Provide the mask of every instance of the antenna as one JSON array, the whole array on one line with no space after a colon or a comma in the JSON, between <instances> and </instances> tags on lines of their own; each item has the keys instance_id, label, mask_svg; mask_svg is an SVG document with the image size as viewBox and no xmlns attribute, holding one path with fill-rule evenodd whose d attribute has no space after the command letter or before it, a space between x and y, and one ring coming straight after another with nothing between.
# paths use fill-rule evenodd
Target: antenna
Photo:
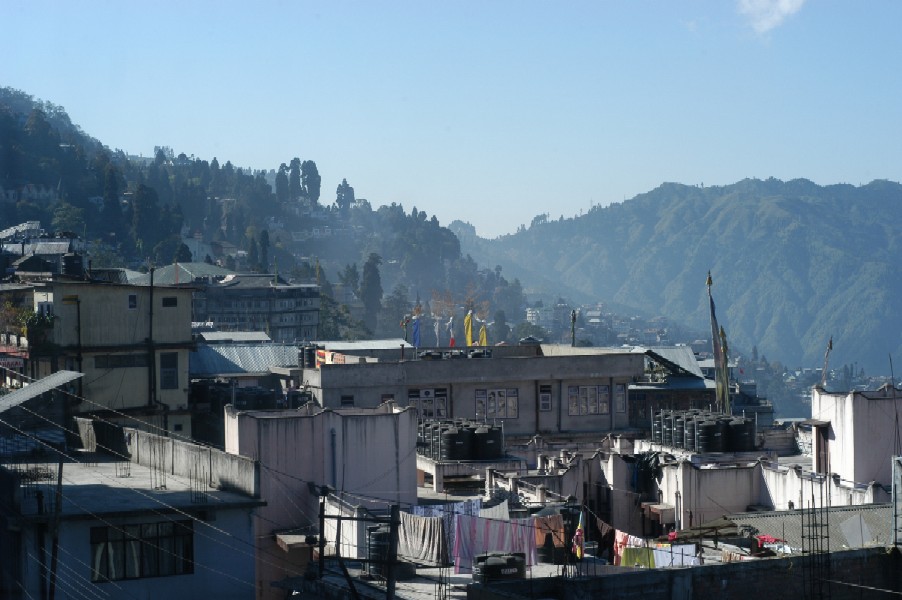
<instances>
[{"instance_id":1,"label":"antenna","mask_svg":"<svg viewBox=\"0 0 902 600\"><path fill-rule=\"evenodd\" d=\"M828 370L829 358L830 353L833 347L832 336L831 336L828 342L827 348L825 353L823 370L822 371L822 375L819 386L823 389L825 385Z\"/></svg>"}]
</instances>

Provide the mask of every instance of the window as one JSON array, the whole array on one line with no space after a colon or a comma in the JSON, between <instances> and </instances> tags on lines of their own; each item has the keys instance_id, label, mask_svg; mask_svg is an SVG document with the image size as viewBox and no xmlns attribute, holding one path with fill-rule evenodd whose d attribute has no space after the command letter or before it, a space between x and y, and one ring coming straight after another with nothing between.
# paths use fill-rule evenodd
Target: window
<instances>
[{"instance_id":1,"label":"window","mask_svg":"<svg viewBox=\"0 0 902 600\"><path fill-rule=\"evenodd\" d=\"M137 308L137 294L129 294L128 297L128 309L132 310Z\"/></svg>"},{"instance_id":2,"label":"window","mask_svg":"<svg viewBox=\"0 0 902 600\"><path fill-rule=\"evenodd\" d=\"M615 403L616 411L620 413L626 412L626 388L625 384L615 384Z\"/></svg>"},{"instance_id":3,"label":"window","mask_svg":"<svg viewBox=\"0 0 902 600\"><path fill-rule=\"evenodd\" d=\"M408 390L408 406L414 406L417 410L418 418L423 419L446 418L448 413L448 397L447 388L429 388L425 389L412 389Z\"/></svg>"},{"instance_id":4,"label":"window","mask_svg":"<svg viewBox=\"0 0 902 600\"><path fill-rule=\"evenodd\" d=\"M172 352L160 353L160 389L178 389L178 353Z\"/></svg>"},{"instance_id":5,"label":"window","mask_svg":"<svg viewBox=\"0 0 902 600\"><path fill-rule=\"evenodd\" d=\"M568 415L577 416L596 414L608 414L610 398L609 395L609 386L605 385L601 386L568 386Z\"/></svg>"},{"instance_id":6,"label":"window","mask_svg":"<svg viewBox=\"0 0 902 600\"><path fill-rule=\"evenodd\" d=\"M91 581L98 582L187 574L193 573L193 522L188 520L155 523L91 528L90 534L91 554Z\"/></svg>"},{"instance_id":7,"label":"window","mask_svg":"<svg viewBox=\"0 0 902 600\"><path fill-rule=\"evenodd\" d=\"M354 406L354 395L342 395L340 401L342 407L350 407Z\"/></svg>"},{"instance_id":8,"label":"window","mask_svg":"<svg viewBox=\"0 0 902 600\"><path fill-rule=\"evenodd\" d=\"M552 410L552 389L551 385L540 385L539 392L539 410L542 412L547 412Z\"/></svg>"},{"instance_id":9,"label":"window","mask_svg":"<svg viewBox=\"0 0 902 600\"><path fill-rule=\"evenodd\" d=\"M173 296L167 296L162 298L162 307L166 308L171 307L177 307L177 297Z\"/></svg>"},{"instance_id":10,"label":"window","mask_svg":"<svg viewBox=\"0 0 902 600\"><path fill-rule=\"evenodd\" d=\"M475 390L476 409L476 419L509 419L518 418L518 388L501 388L499 389L479 389Z\"/></svg>"}]
</instances>

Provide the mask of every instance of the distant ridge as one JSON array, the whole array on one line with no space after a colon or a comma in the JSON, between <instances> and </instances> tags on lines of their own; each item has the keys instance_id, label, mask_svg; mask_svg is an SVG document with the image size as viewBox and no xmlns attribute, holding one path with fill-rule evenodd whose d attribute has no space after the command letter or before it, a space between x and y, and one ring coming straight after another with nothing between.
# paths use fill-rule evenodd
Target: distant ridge
<instances>
[{"instance_id":1,"label":"distant ridge","mask_svg":"<svg viewBox=\"0 0 902 600\"><path fill-rule=\"evenodd\" d=\"M889 353L898 354L902 348L902 185L881 179L859 187L845 184L821 186L804 179L785 181L746 179L731 185L703 188L669 182L625 202L594 208L581 217L545 222L538 218L527 230L489 241L458 231L463 250L485 265L500 264L523 281L525 288L585 301L598 300L628 306L650 314L661 314L703 331L706 313L704 280L709 268L714 276L718 311L733 348L753 348L790 366L819 364L829 337L834 336L834 364L857 364L871 372L886 372Z\"/></svg>"}]
</instances>

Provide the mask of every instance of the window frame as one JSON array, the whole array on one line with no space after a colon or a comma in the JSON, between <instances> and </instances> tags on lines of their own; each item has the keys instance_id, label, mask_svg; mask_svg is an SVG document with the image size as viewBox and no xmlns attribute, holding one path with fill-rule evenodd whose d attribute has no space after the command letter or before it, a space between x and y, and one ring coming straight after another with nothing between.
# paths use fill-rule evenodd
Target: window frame
<instances>
[{"instance_id":1,"label":"window frame","mask_svg":"<svg viewBox=\"0 0 902 600\"><path fill-rule=\"evenodd\" d=\"M159 386L161 390L170 390L179 388L179 367L178 352L161 352L159 356ZM174 365L166 364L174 361Z\"/></svg>"},{"instance_id":2,"label":"window frame","mask_svg":"<svg viewBox=\"0 0 902 600\"><path fill-rule=\"evenodd\" d=\"M190 574L194 574L194 529L192 520L178 520L111 526L91 527L89 532L91 583L99 583Z\"/></svg>"}]
</instances>

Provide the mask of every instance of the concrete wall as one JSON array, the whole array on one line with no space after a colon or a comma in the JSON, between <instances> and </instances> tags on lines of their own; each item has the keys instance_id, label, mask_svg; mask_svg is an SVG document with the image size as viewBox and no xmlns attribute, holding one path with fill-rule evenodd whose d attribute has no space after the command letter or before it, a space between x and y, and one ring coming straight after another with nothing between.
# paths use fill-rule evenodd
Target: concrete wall
<instances>
[{"instance_id":1,"label":"concrete wall","mask_svg":"<svg viewBox=\"0 0 902 600\"><path fill-rule=\"evenodd\" d=\"M744 463L733 467L700 468L687 461L662 466L662 478L658 484L662 501L675 507L678 522L682 528L700 524L727 514L745 512L754 504L777 510L785 510L811 507L812 499L815 507L869 504L888 501L887 495L880 487L855 485L830 477L819 476L810 472L764 462Z\"/></svg>"},{"instance_id":2,"label":"concrete wall","mask_svg":"<svg viewBox=\"0 0 902 600\"><path fill-rule=\"evenodd\" d=\"M106 518L102 521L84 520L63 521L60 529L58 583L55 597L59 600L81 600L94 597L131 598L138 600L150 600L162 598L211 598L231 600L248 600L254 597L253 542L253 528L246 509L223 510L216 510L216 519L207 526L201 521L194 521L194 573L190 574L101 583L91 583L91 562L90 531L92 527L133 525L169 521L156 514L149 514L144 517L118 518ZM26 598L42 598L39 561L40 554L34 532L29 529L22 537L26 565L23 578L26 589ZM51 538L46 534L44 545L48 565L50 557ZM181 520L177 515L171 520Z\"/></svg>"},{"instance_id":3,"label":"concrete wall","mask_svg":"<svg viewBox=\"0 0 902 600\"><path fill-rule=\"evenodd\" d=\"M168 474L204 481L213 489L237 491L256 498L260 497L259 481L260 477L259 466L253 459L220 451L216 449L166 437L159 436L127 427L124 431L127 450L131 457L131 461L144 466L152 467L162 465Z\"/></svg>"},{"instance_id":4,"label":"concrete wall","mask_svg":"<svg viewBox=\"0 0 902 600\"><path fill-rule=\"evenodd\" d=\"M641 495L634 490L632 471L631 465L625 461L621 455L613 453L600 460L603 484L610 490L610 525L617 529L628 532L634 535L641 535L643 531L643 517L639 508Z\"/></svg>"},{"instance_id":5,"label":"concrete wall","mask_svg":"<svg viewBox=\"0 0 902 600\"><path fill-rule=\"evenodd\" d=\"M772 507L776 510L787 510L791 508L807 508L811 506L818 507L826 505L835 506L868 504L888 501L888 494L877 486L856 484L831 477L820 476L803 470L777 466L772 464L762 463L760 470L762 485L758 504Z\"/></svg>"},{"instance_id":6,"label":"concrete wall","mask_svg":"<svg viewBox=\"0 0 902 600\"><path fill-rule=\"evenodd\" d=\"M890 391L856 392L845 394L831 394L815 388L812 393L812 413L818 420L830 421L828 449L831 473L839 474L842 479L859 483L867 483L874 481L889 485L892 475L891 458L894 453L894 442L896 434L896 414L902 411L902 395L894 399ZM812 455L816 457L818 451L816 437Z\"/></svg>"},{"instance_id":7,"label":"concrete wall","mask_svg":"<svg viewBox=\"0 0 902 600\"><path fill-rule=\"evenodd\" d=\"M268 504L257 510L255 522L258 545L257 578L261 585L261 598L278 598L268 583L290 574L273 559L279 551L274 542L275 532L287 530L315 530L318 526L319 500L309 489L308 483L328 486L334 490L346 490L345 501L373 508L383 508L392 503L407 505L416 503L416 416L410 409L398 412L365 410L341 411L326 410L312 414L296 410L274 411L238 411L228 405L225 412L225 450L258 460L261 464L261 496Z\"/></svg>"},{"instance_id":8,"label":"concrete wall","mask_svg":"<svg viewBox=\"0 0 902 600\"><path fill-rule=\"evenodd\" d=\"M810 598L812 579L821 580L828 575L840 583L825 584L821 596L839 600L857 600L864 598L898 595L902 589L902 560L897 552L889 553L883 548L834 552L829 558L831 571L817 571L812 556L737 562L720 565L709 565L684 569L643 569L595 578L551 578L514 582L493 582L487 585L469 585L466 597L473 600L515 600L523 598L558 598L572 600L596 598L642 598L646 600L708 600L727 597L733 600L759 600L763 598Z\"/></svg>"}]
</instances>

